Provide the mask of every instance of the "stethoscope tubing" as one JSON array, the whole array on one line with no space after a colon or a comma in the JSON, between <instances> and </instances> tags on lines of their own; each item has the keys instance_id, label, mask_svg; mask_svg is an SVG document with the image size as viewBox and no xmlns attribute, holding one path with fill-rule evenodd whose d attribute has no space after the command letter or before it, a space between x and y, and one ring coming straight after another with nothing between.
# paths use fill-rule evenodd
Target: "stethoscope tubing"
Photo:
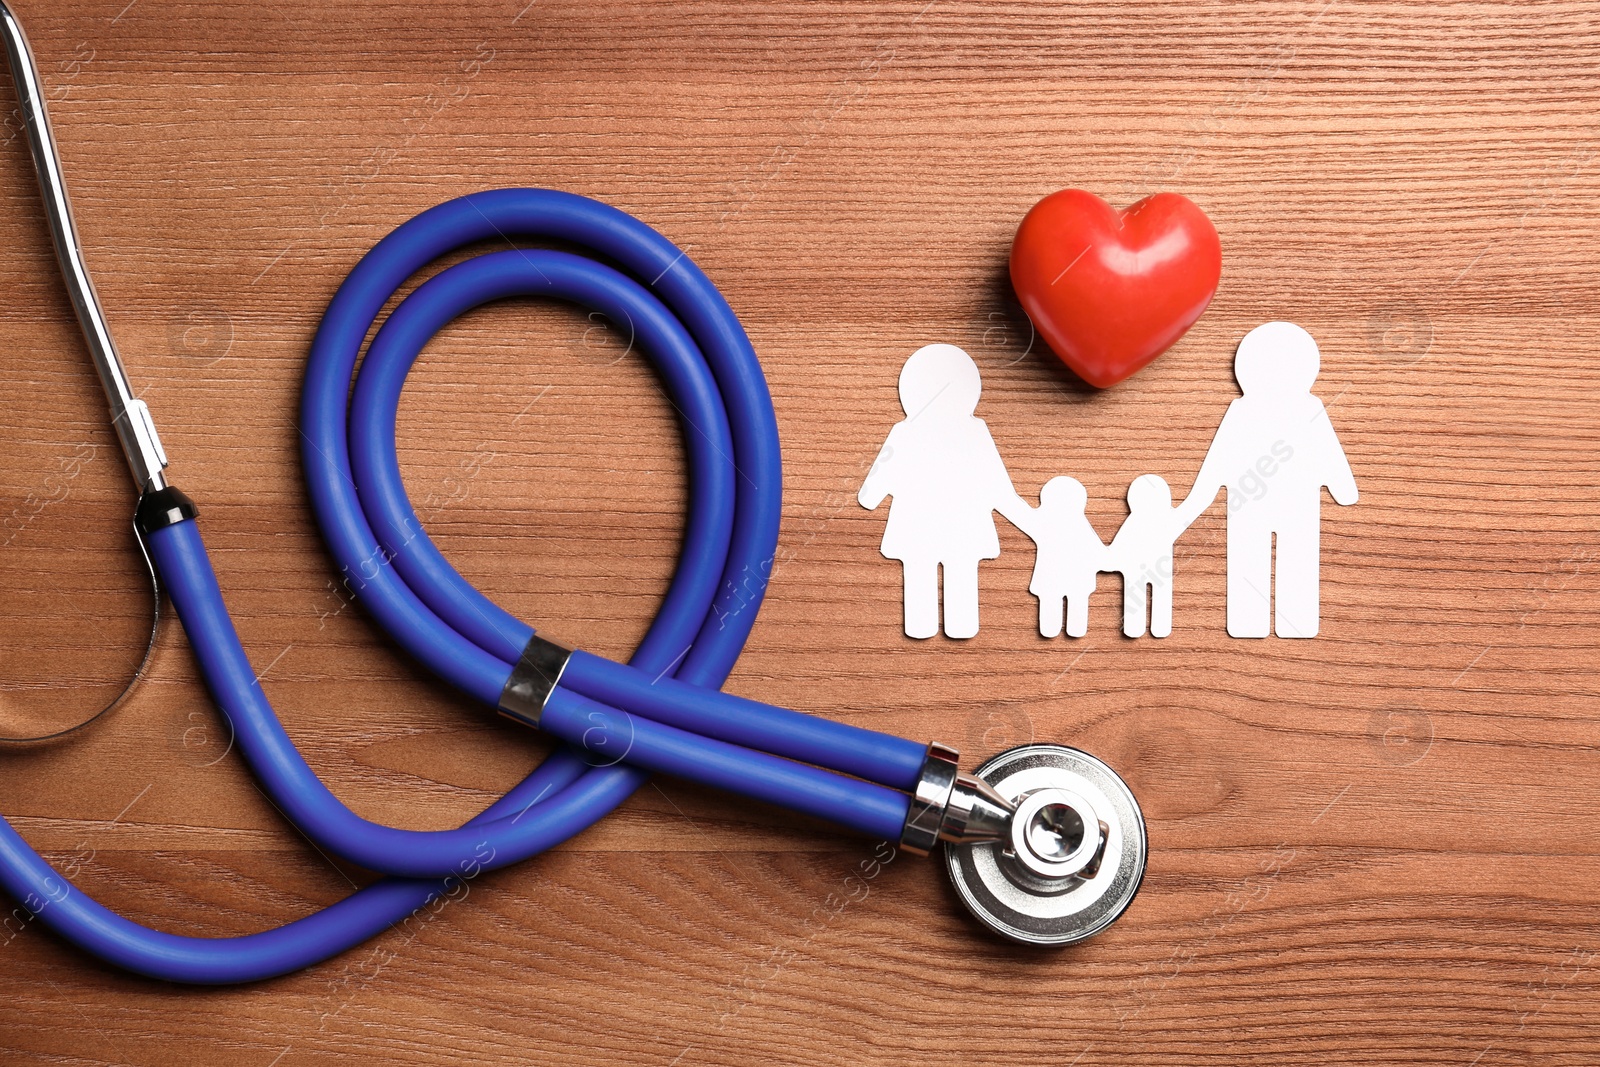
<instances>
[{"instance_id":1,"label":"stethoscope tubing","mask_svg":"<svg viewBox=\"0 0 1600 1067\"><path fill-rule=\"evenodd\" d=\"M747 638L776 552L781 484L776 419L760 365L737 319L709 279L671 242L628 215L587 198L549 190L497 190L452 200L403 224L366 255L334 296L313 344L302 407L303 458L314 512L339 569L370 615L409 653L466 693L495 707L533 629L479 594L439 553L407 501L398 466L394 424L403 382L422 347L447 322L483 303L521 294L571 299L629 324L681 414L690 474L689 522L682 556L660 611L627 666L577 651L542 711L540 727L569 743L470 823L454 830L414 831L376 824L353 813L311 771L267 701L229 617L196 521L182 521L150 532L148 546L213 696L261 787L304 834L330 853L390 876L311 916L262 933L222 939L189 938L153 930L109 912L62 878L8 826L0 822L0 885L70 941L129 970L187 983L242 982L300 969L356 945L481 872L528 858L577 834L622 803L652 771L668 772L797 810L876 837L898 840L927 747L919 743L723 694L719 690ZM595 258L545 250L499 252L468 259L417 287L384 322L350 386L365 337L391 295L426 264L466 244L509 239L570 243Z\"/></svg>"}]
</instances>

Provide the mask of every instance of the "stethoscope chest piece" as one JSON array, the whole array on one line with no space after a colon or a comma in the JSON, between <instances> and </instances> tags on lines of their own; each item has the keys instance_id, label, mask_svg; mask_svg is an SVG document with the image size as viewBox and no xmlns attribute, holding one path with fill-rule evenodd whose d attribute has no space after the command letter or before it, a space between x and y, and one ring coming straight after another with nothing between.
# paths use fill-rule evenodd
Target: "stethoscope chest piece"
<instances>
[{"instance_id":1,"label":"stethoscope chest piece","mask_svg":"<svg viewBox=\"0 0 1600 1067\"><path fill-rule=\"evenodd\" d=\"M1088 938L1113 922L1129 906L1141 883L1147 860L1147 840L1142 814L1129 787L1107 765L1081 751L1058 745L1028 745L1002 752L979 767L975 774L1015 807L1007 840L945 846L945 859L955 888L967 907L983 923L1006 938L1037 945L1066 945Z\"/></svg>"}]
</instances>

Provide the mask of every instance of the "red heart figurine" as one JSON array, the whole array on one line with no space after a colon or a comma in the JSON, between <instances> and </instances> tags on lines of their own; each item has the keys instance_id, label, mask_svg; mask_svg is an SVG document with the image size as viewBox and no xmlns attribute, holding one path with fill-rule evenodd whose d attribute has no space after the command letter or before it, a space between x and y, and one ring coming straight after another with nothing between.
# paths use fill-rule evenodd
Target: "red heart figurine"
<instances>
[{"instance_id":1,"label":"red heart figurine","mask_svg":"<svg viewBox=\"0 0 1600 1067\"><path fill-rule=\"evenodd\" d=\"M1172 193L1156 193L1119 212L1092 193L1069 188L1039 201L1021 222L1011 250L1010 275L1015 292L1038 332L1067 366L1092 385L1104 389L1128 377L1173 345L1205 311L1219 283L1222 256L1217 232L1205 213L1186 197Z\"/></svg>"}]
</instances>

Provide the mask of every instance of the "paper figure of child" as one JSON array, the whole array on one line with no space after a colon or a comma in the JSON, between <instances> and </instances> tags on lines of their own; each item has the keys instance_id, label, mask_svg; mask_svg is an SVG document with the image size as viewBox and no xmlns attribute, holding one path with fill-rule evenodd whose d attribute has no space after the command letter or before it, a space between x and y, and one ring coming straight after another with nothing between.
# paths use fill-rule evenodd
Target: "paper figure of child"
<instances>
[{"instance_id":1,"label":"paper figure of child","mask_svg":"<svg viewBox=\"0 0 1600 1067\"><path fill-rule=\"evenodd\" d=\"M1044 638L1059 637L1063 624L1063 601L1065 605L1066 635L1075 638L1086 636L1089 600L1096 587L1099 572L1107 567L1107 549L1085 515L1087 496L1084 486L1072 477L1054 477L1041 490L1039 508L1031 509L1024 529L1037 545L1036 563L1029 589L1039 600L1039 631Z\"/></svg>"},{"instance_id":2,"label":"paper figure of child","mask_svg":"<svg viewBox=\"0 0 1600 1067\"><path fill-rule=\"evenodd\" d=\"M1169 484L1157 475L1148 474L1138 477L1130 486L1127 495L1130 513L1114 537L1108 553L1110 560L1107 569L1120 572L1123 580L1123 633L1136 639L1145 633L1147 605L1149 616L1149 632L1155 638L1165 638L1171 634L1174 567L1174 544L1188 526L1173 506Z\"/></svg>"},{"instance_id":3,"label":"paper figure of child","mask_svg":"<svg viewBox=\"0 0 1600 1067\"><path fill-rule=\"evenodd\" d=\"M903 562L905 634L913 638L930 638L940 630L940 568L943 572L944 633L951 638L971 638L979 629L978 563L999 556L999 543L993 515L996 510L1021 528L1031 510L1015 491L985 422L973 415L982 391L978 367L962 349L944 343L919 348L905 363L898 380L899 397L907 418L893 426L857 497L862 506L874 511L887 496L893 499L881 549L883 556Z\"/></svg>"}]
</instances>

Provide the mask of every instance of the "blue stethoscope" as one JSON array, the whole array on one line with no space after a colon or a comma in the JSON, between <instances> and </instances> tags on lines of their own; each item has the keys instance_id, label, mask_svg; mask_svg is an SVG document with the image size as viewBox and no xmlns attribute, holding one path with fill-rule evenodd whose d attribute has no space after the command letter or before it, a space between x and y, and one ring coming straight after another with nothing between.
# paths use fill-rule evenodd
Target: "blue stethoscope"
<instances>
[{"instance_id":1,"label":"blue stethoscope","mask_svg":"<svg viewBox=\"0 0 1600 1067\"><path fill-rule=\"evenodd\" d=\"M1017 941L1068 945L1106 928L1131 902L1146 865L1145 825L1130 790L1095 758L1064 746L1033 744L999 754L970 775L959 773L955 751L814 717L720 692L752 626L778 542L781 472L774 407L754 350L724 297L681 249L632 216L582 196L536 188L474 193L426 211L393 231L363 258L334 295L312 344L301 410L302 456L315 515L348 587L394 640L443 679L505 716L568 742L506 795L458 830L412 831L367 821L344 806L303 759L263 694L227 611L201 537L195 504L165 480L167 461L146 405L133 395L83 261L32 55L18 21L0 1L5 43L60 265L140 494L135 520L142 544L186 631L206 683L258 782L288 819L321 849L387 877L314 914L263 933L216 939L165 934L119 916L87 897L0 819L0 885L27 910L75 945L131 971L187 983L240 983L301 969L369 939L478 873L522 861L571 838L620 805L653 772L672 774L818 817L922 855L944 842L946 862L961 898L987 926ZM511 296L543 296L579 304L631 328L679 410L691 474L688 527L677 570L652 625L626 666L550 641L475 590L435 548L406 497L396 455L396 412L404 380L421 349L440 328L472 308ZM422 283L386 317L355 372L364 339L391 295L419 270L451 251L484 239L558 242L589 254L531 248L478 255Z\"/></svg>"}]
</instances>

